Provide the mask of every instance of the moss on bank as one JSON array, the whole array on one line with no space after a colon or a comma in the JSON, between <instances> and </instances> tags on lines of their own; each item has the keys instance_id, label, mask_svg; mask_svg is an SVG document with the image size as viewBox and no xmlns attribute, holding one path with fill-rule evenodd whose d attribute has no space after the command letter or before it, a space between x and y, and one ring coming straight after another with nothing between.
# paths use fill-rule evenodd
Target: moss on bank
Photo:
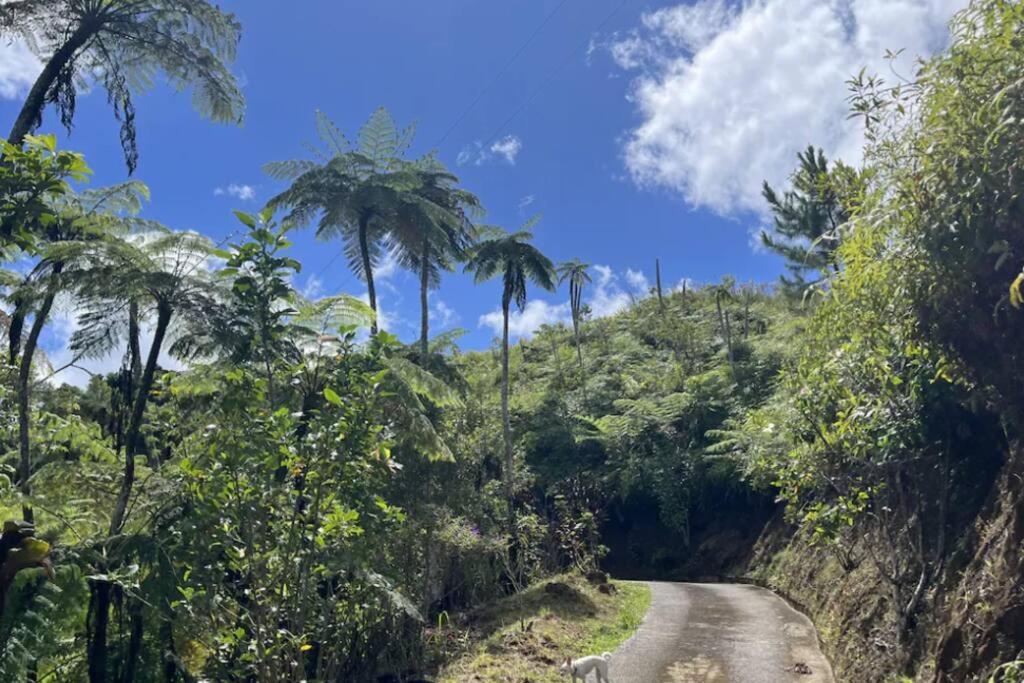
<instances>
[{"instance_id":1,"label":"moss on bank","mask_svg":"<svg viewBox=\"0 0 1024 683\"><path fill-rule=\"evenodd\" d=\"M483 682L509 682L554 683L561 680L557 664L567 656L573 657L613 650L635 632L650 604L650 589L643 583L611 582L612 591L608 594L578 575L564 575L535 585L518 595L505 598L469 616L466 625L461 628L442 624L434 635L439 641L462 643L441 668L438 678L440 683Z\"/></svg>"}]
</instances>

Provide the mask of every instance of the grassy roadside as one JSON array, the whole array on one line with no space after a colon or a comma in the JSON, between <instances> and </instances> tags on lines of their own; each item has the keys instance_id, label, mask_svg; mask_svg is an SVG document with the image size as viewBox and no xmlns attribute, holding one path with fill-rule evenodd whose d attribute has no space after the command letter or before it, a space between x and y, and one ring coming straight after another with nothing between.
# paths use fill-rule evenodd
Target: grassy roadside
<instances>
[{"instance_id":1,"label":"grassy roadside","mask_svg":"<svg viewBox=\"0 0 1024 683\"><path fill-rule=\"evenodd\" d=\"M612 582L612 593L605 593L578 575L563 575L534 585L518 596L507 597L475 613L461 634L463 646L438 673L438 683L480 682L485 683L554 683L565 680L558 675L557 664L567 656L576 657L613 650L636 631L651 602L650 590L645 584Z\"/></svg>"}]
</instances>

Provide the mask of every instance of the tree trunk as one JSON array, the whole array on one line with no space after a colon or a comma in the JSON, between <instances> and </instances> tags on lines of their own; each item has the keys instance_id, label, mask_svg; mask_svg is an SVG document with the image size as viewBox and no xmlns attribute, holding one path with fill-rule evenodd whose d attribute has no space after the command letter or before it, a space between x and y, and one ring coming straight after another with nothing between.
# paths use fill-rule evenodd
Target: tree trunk
<instances>
[{"instance_id":1,"label":"tree trunk","mask_svg":"<svg viewBox=\"0 0 1024 683\"><path fill-rule=\"evenodd\" d=\"M121 679L122 683L134 683L136 674L137 663L142 649L144 626L144 606L139 598L129 597L128 609L130 622L130 631L128 647Z\"/></svg>"},{"instance_id":2,"label":"tree trunk","mask_svg":"<svg viewBox=\"0 0 1024 683\"><path fill-rule=\"evenodd\" d=\"M19 467L19 486L21 494L26 497L31 493L30 479L31 473L30 450L30 404L32 360L43 328L46 323L58 290L57 278L63 269L63 264L59 262L54 264L52 272L52 279L48 286L43 300L38 310L21 355L18 378ZM33 522L34 514L31 506L27 501L23 503L23 517L26 522Z\"/></svg>"},{"instance_id":3,"label":"tree trunk","mask_svg":"<svg viewBox=\"0 0 1024 683\"><path fill-rule=\"evenodd\" d=\"M659 306L660 310L663 314L665 309L663 295L660 266L660 259L656 259L656 287Z\"/></svg>"},{"instance_id":4,"label":"tree trunk","mask_svg":"<svg viewBox=\"0 0 1024 683\"><path fill-rule=\"evenodd\" d=\"M429 352L429 308L428 293L429 283L430 247L428 239L424 236L423 248L420 257L421 261L420 284L421 322L420 347L420 363L424 370L427 366Z\"/></svg>"},{"instance_id":5,"label":"tree trunk","mask_svg":"<svg viewBox=\"0 0 1024 683\"><path fill-rule=\"evenodd\" d=\"M158 316L152 344L133 404L131 417L125 439L125 451L124 474L121 487L110 526L110 536L117 536L123 528L127 507L133 487L135 475L135 460L139 447L140 434L145 410L152 385L162 345L173 311L169 305L161 302L158 306Z\"/></svg>"},{"instance_id":6,"label":"tree trunk","mask_svg":"<svg viewBox=\"0 0 1024 683\"><path fill-rule=\"evenodd\" d=\"M369 249L369 244L368 233L370 216L364 215L359 217L358 238L369 300L369 305L374 313L374 320L372 321L370 331L371 335L376 335L379 328L377 317L377 304L375 288L373 276L373 269Z\"/></svg>"},{"instance_id":7,"label":"tree trunk","mask_svg":"<svg viewBox=\"0 0 1024 683\"><path fill-rule=\"evenodd\" d=\"M730 316L729 311L725 311L724 315L725 331L728 359L730 366L735 377L734 352L731 334Z\"/></svg>"},{"instance_id":8,"label":"tree trunk","mask_svg":"<svg viewBox=\"0 0 1024 683\"><path fill-rule=\"evenodd\" d=\"M46 105L47 94L63 69L71 62L75 55L94 35L98 26L84 25L79 26L49 60L31 88L8 137L8 141L13 145L20 147L26 136L34 131L42 121L42 115Z\"/></svg>"},{"instance_id":9,"label":"tree trunk","mask_svg":"<svg viewBox=\"0 0 1024 683\"><path fill-rule=\"evenodd\" d=\"M173 613L165 614L159 629L159 638L163 646L163 677L165 683L175 683L178 677L178 669L176 648L174 642L173 619Z\"/></svg>"},{"instance_id":10,"label":"tree trunk","mask_svg":"<svg viewBox=\"0 0 1024 683\"><path fill-rule=\"evenodd\" d=\"M136 390L141 376L142 366L140 340L139 307L137 301L132 301L129 305L129 325L128 334L129 356L130 371L131 375L130 379L131 395L133 396Z\"/></svg>"},{"instance_id":11,"label":"tree trunk","mask_svg":"<svg viewBox=\"0 0 1024 683\"><path fill-rule=\"evenodd\" d=\"M509 321L510 297L505 295L502 302L503 316L502 361L501 390L502 425L504 447L505 465L504 480L506 496L508 501L510 521L512 519L514 495L513 451L509 409Z\"/></svg>"},{"instance_id":12,"label":"tree trunk","mask_svg":"<svg viewBox=\"0 0 1024 683\"><path fill-rule=\"evenodd\" d=\"M97 580L91 582L92 594L92 607L91 611L93 618L91 626L93 632L88 644L88 666L90 683L107 683L107 631L108 627L112 585L106 581Z\"/></svg>"},{"instance_id":13,"label":"tree trunk","mask_svg":"<svg viewBox=\"0 0 1024 683\"><path fill-rule=\"evenodd\" d=\"M731 334L731 327L729 321L728 311L723 311L721 300L721 296L716 295L716 304L720 325L721 332L727 349L727 355L731 370L732 370L735 377L734 358Z\"/></svg>"},{"instance_id":14,"label":"tree trunk","mask_svg":"<svg viewBox=\"0 0 1024 683\"><path fill-rule=\"evenodd\" d=\"M582 372L584 367L581 349L580 330L580 323L582 299L582 285L570 281L570 300L574 337L577 353L579 366Z\"/></svg>"},{"instance_id":15,"label":"tree trunk","mask_svg":"<svg viewBox=\"0 0 1024 683\"><path fill-rule=\"evenodd\" d=\"M8 354L9 362L12 366L16 364L20 353L24 323L26 315L26 305L20 301L15 301L10 318L10 325L8 329Z\"/></svg>"},{"instance_id":16,"label":"tree trunk","mask_svg":"<svg viewBox=\"0 0 1024 683\"><path fill-rule=\"evenodd\" d=\"M135 459L139 446L140 433L149 393L152 387L161 347L173 313L172 307L161 301L158 305L158 314L154 337L132 407L132 412L125 440L125 455L123 479L111 521L109 537L118 536L123 529L135 478ZM107 683L107 631L111 598L111 583L97 579L93 584L93 594L95 599L94 630L88 652L90 683ZM100 571L106 571L106 567L100 566Z\"/></svg>"}]
</instances>

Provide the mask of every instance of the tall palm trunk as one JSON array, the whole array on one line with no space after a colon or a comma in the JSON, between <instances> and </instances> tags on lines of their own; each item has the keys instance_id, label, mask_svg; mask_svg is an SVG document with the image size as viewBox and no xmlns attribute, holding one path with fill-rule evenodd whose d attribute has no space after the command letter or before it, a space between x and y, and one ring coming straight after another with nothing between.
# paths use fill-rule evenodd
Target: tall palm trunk
<instances>
[{"instance_id":1,"label":"tall palm trunk","mask_svg":"<svg viewBox=\"0 0 1024 683\"><path fill-rule=\"evenodd\" d=\"M582 372L584 367L581 349L580 328L582 285L572 280L570 282L570 300L572 319L574 338L578 359L579 366Z\"/></svg>"},{"instance_id":2,"label":"tall palm trunk","mask_svg":"<svg viewBox=\"0 0 1024 683\"><path fill-rule=\"evenodd\" d=\"M514 484L512 435L510 423L509 404L509 327L510 297L507 293L502 300L503 320L501 393L502 423L505 462L504 471L505 492L508 501L510 522L514 517Z\"/></svg>"},{"instance_id":3,"label":"tall palm trunk","mask_svg":"<svg viewBox=\"0 0 1024 683\"><path fill-rule=\"evenodd\" d=\"M24 324L27 313L27 305L20 300L14 302L14 307L11 313L8 331L8 362L12 365L16 364L20 353Z\"/></svg>"},{"instance_id":4,"label":"tall palm trunk","mask_svg":"<svg viewBox=\"0 0 1024 683\"><path fill-rule=\"evenodd\" d=\"M141 376L142 368L142 363L140 341L139 308L137 301L132 300L129 305L129 320L128 337L131 379L130 383L131 391L130 401L134 395Z\"/></svg>"},{"instance_id":5,"label":"tall palm trunk","mask_svg":"<svg viewBox=\"0 0 1024 683\"><path fill-rule=\"evenodd\" d=\"M109 536L114 537L122 533L135 479L135 458L140 446L140 434L148 397L153 384L160 351L174 310L167 303L159 302L157 309L157 322L152 343L132 407L132 411L125 441L125 456L123 476L110 527ZM89 679L91 683L107 683L107 631L111 598L111 583L103 580L93 580L92 585L94 609L93 633L89 643L88 661L89 667Z\"/></svg>"},{"instance_id":6,"label":"tall palm trunk","mask_svg":"<svg viewBox=\"0 0 1024 683\"><path fill-rule=\"evenodd\" d=\"M94 35L94 26L82 24L54 54L47 63L30 90L8 137L8 141L13 145L20 146L26 135L34 131L41 121L47 101L47 95L62 70L69 64L76 54Z\"/></svg>"},{"instance_id":7,"label":"tall palm trunk","mask_svg":"<svg viewBox=\"0 0 1024 683\"><path fill-rule=\"evenodd\" d=\"M430 244L428 238L424 237L423 246L420 258L420 293L421 315L420 354L420 365L426 369L429 352L429 288Z\"/></svg>"},{"instance_id":8,"label":"tall palm trunk","mask_svg":"<svg viewBox=\"0 0 1024 683\"><path fill-rule=\"evenodd\" d=\"M656 259L656 289L660 313L664 314L665 310L665 305L664 303L662 286L660 264L660 259Z\"/></svg>"},{"instance_id":9,"label":"tall palm trunk","mask_svg":"<svg viewBox=\"0 0 1024 683\"><path fill-rule=\"evenodd\" d=\"M370 257L368 232L369 228L370 216L365 214L360 216L358 228L358 238L361 256L363 264L364 275L366 280L369 304L374 313L374 318L371 324L370 331L371 335L376 335L379 328L377 317L377 304L375 287L374 283L372 262Z\"/></svg>"},{"instance_id":10,"label":"tall palm trunk","mask_svg":"<svg viewBox=\"0 0 1024 683\"><path fill-rule=\"evenodd\" d=\"M57 280L63 268L63 264L58 262L53 265L52 277L35 318L21 355L18 378L19 467L19 480L21 494L26 497L31 493L30 479L31 473L30 450L30 412L31 372L32 362L42 330L46 323L59 287ZM26 522L34 522L33 508L28 502L23 502L23 517Z\"/></svg>"}]
</instances>

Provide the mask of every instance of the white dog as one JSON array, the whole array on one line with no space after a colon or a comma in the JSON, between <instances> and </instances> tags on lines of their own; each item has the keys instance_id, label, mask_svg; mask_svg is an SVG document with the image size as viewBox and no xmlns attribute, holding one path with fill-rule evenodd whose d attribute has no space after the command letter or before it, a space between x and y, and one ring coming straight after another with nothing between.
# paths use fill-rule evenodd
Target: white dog
<instances>
[{"instance_id":1,"label":"white dog","mask_svg":"<svg viewBox=\"0 0 1024 683\"><path fill-rule=\"evenodd\" d=\"M579 679L585 683L587 677L593 670L597 674L597 683L610 683L609 674L609 662L611 658L611 653L606 652L599 656L589 656L574 660L567 657L560 667L560 673L571 675L573 683Z\"/></svg>"}]
</instances>

